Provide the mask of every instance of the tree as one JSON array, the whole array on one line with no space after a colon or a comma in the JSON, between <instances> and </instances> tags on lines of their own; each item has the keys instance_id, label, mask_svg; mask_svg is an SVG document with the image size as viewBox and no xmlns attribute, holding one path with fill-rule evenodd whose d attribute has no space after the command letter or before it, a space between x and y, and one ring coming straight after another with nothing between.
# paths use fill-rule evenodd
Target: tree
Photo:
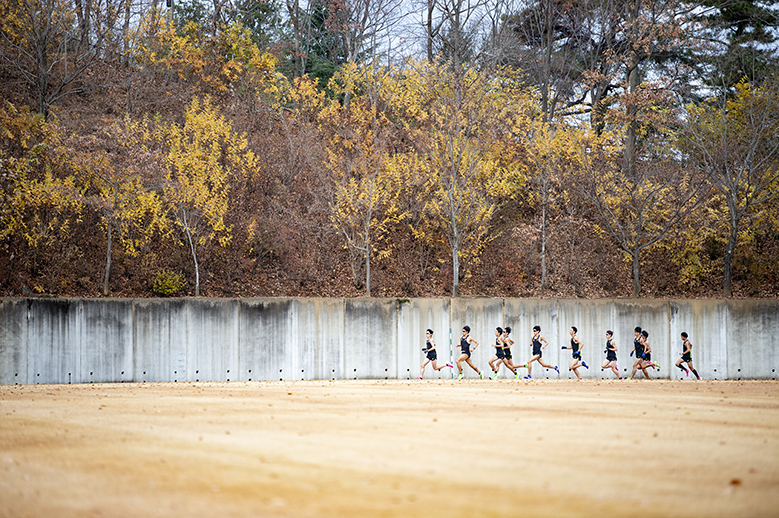
<instances>
[{"instance_id":1,"label":"tree","mask_svg":"<svg viewBox=\"0 0 779 518\"><path fill-rule=\"evenodd\" d=\"M695 165L703 170L724 199L727 208L728 224L728 242L724 257L724 269L723 290L726 297L732 297L733 261L743 222L761 206L779 195L779 89L775 83L764 87L753 86L746 82L741 82L736 87L736 93L733 99L712 98L698 106L688 105L689 119L681 136L680 145Z\"/></svg>"},{"instance_id":2,"label":"tree","mask_svg":"<svg viewBox=\"0 0 779 518\"><path fill-rule=\"evenodd\" d=\"M706 185L695 174L682 168L667 157L663 158L660 151L652 160L642 161L633 175L624 175L620 165L621 143L618 135L605 133L601 136L580 134L577 139L580 171L573 177L578 190L592 205L601 231L610 237L627 256L631 262L633 281L633 296L638 297L641 293L640 265L642 252L654 246L674 232L681 221L693 212L705 197Z\"/></svg>"},{"instance_id":3,"label":"tree","mask_svg":"<svg viewBox=\"0 0 779 518\"><path fill-rule=\"evenodd\" d=\"M533 201L540 207L539 242L541 249L541 295L543 297L547 283L547 257L546 246L553 233L550 225L555 219L550 215L564 194L560 184L563 177L566 172L566 164L576 162L575 149L570 140L568 131L563 128L556 129L542 119L533 122L528 133L526 146L529 163L528 177L533 187L528 195L528 199Z\"/></svg>"},{"instance_id":4,"label":"tree","mask_svg":"<svg viewBox=\"0 0 779 518\"><path fill-rule=\"evenodd\" d=\"M347 246L359 252L364 257L366 295L371 297L371 256L376 251L380 257L388 255L387 251L379 252L376 245L389 223L401 217L392 201L397 190L396 172L390 156L392 125L384 110L393 102L392 97L394 89L394 70L373 66L346 65L334 79L344 85L334 91L340 94L351 94L355 97L348 107L333 99L321 114L322 123L332 127L333 132L328 143L328 160L327 167L332 177L332 188L329 203L332 223L345 238Z\"/></svg>"},{"instance_id":5,"label":"tree","mask_svg":"<svg viewBox=\"0 0 779 518\"><path fill-rule=\"evenodd\" d=\"M110 280L114 234L126 253L136 257L139 249L149 242L156 231L164 232L165 228L162 205L157 192L153 190L152 171L157 164L137 144L135 137L128 130L131 126L126 122L122 124L115 124L99 137L74 137L70 143L72 167L82 179L80 183L87 186L83 199L85 203L97 210L106 233L106 256L102 292L105 297L110 294Z\"/></svg>"},{"instance_id":6,"label":"tree","mask_svg":"<svg viewBox=\"0 0 779 518\"><path fill-rule=\"evenodd\" d=\"M710 72L704 76L705 84L723 94L734 92L735 85L745 77L753 84L759 84L775 75L779 70L779 57L776 45L777 38L776 31L779 26L779 11L775 2L764 0L703 0L702 4L710 8L703 12L707 25L708 36L715 44L714 48L700 56L702 62L710 66Z\"/></svg>"},{"instance_id":7,"label":"tree","mask_svg":"<svg viewBox=\"0 0 779 518\"><path fill-rule=\"evenodd\" d=\"M249 174L256 169L256 157L248 147L245 135L237 135L233 132L231 123L221 116L208 98L201 99L195 98L187 109L183 126L145 120L136 127L142 144L156 148L162 159L163 175L160 188L165 210L181 233L192 257L195 277L195 296L200 296L200 271L199 250L212 242L225 247L231 239L231 229L224 220L229 208L231 179Z\"/></svg>"},{"instance_id":8,"label":"tree","mask_svg":"<svg viewBox=\"0 0 779 518\"><path fill-rule=\"evenodd\" d=\"M420 151L427 159L427 212L434 218L448 242L451 254L453 273L453 296L459 296L460 258L465 253L473 253L483 245L491 219L505 197L512 194L521 171L514 165L502 162L500 142L516 142L515 136L528 109L526 104L529 100L526 93L510 75L492 77L472 67L453 69L445 65L436 63L432 65L418 65L414 77L410 78L407 88L419 88L422 92L429 134Z\"/></svg>"},{"instance_id":9,"label":"tree","mask_svg":"<svg viewBox=\"0 0 779 518\"><path fill-rule=\"evenodd\" d=\"M75 84L82 76L100 57L100 50L96 45L103 42L105 26L97 23L88 26L87 21L93 17L100 18L106 14L95 6L86 12L77 10L69 0L6 0L0 3L0 59L18 72L26 83L36 92L37 110L47 118L49 114L49 107L64 97L94 88L94 84ZM81 19L81 32L74 30L77 18ZM96 30L98 34L93 37L91 32Z\"/></svg>"},{"instance_id":10,"label":"tree","mask_svg":"<svg viewBox=\"0 0 779 518\"><path fill-rule=\"evenodd\" d=\"M84 207L81 188L67 165L61 145L60 131L52 121L45 121L43 115L31 113L27 108L18 108L7 102L0 106L0 244L11 250L7 257L8 263L20 265L18 272L37 272L33 291L39 293L46 291L45 284L47 280L51 291L68 283L66 266L75 253L71 245L74 229L83 217ZM25 293L30 294L26 285Z\"/></svg>"}]
</instances>

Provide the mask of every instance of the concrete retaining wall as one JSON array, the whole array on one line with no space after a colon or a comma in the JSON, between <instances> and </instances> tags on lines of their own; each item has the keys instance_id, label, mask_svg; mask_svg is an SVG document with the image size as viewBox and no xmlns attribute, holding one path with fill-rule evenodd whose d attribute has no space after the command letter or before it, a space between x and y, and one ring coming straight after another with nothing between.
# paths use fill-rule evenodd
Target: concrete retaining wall
<instances>
[{"instance_id":1,"label":"concrete retaining wall","mask_svg":"<svg viewBox=\"0 0 779 518\"><path fill-rule=\"evenodd\" d=\"M0 299L0 384L120 382L332 379L377 378L400 379L417 378L423 357L424 330L433 328L440 364L457 359L461 327L468 324L480 346L473 352L472 361L486 375L491 373L487 362L494 353L495 327L512 326L514 363L523 363L529 358L532 327L538 324L549 343L542 356L546 362L560 366L560 373L534 366L533 378L571 378L571 351L560 348L570 342L569 327L575 325L585 346L583 356L591 369L579 369L584 378L611 378L614 374L601 370L606 329L614 330L621 374L630 374L633 329L637 324L648 330L654 358L662 367L652 377L677 379L685 375L673 366L681 350L680 332L687 331L694 346L693 359L698 372L706 379L776 379L779 368L779 300L582 300L462 298L452 299L187 299ZM425 378L451 378L452 369L434 371L428 366ZM465 376L472 379L477 374L465 365Z\"/></svg>"}]
</instances>

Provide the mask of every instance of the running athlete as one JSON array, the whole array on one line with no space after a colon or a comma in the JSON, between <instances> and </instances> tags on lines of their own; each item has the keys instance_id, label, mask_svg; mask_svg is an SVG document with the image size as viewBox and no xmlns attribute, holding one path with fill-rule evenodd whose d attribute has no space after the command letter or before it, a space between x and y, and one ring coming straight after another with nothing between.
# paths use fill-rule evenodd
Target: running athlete
<instances>
[{"instance_id":1,"label":"running athlete","mask_svg":"<svg viewBox=\"0 0 779 518\"><path fill-rule=\"evenodd\" d=\"M617 357L616 353L618 349L616 345L613 341L613 331L609 330L606 333L606 350L605 348L606 358L602 365L602 369L610 368L614 372L618 379L622 379L619 373L617 365Z\"/></svg>"},{"instance_id":2,"label":"running athlete","mask_svg":"<svg viewBox=\"0 0 779 518\"><path fill-rule=\"evenodd\" d=\"M449 363L441 366L437 366L437 354L434 339L432 338L433 332L431 329L426 329L426 343L425 348L421 349L426 353L426 358L422 364L419 379L423 378L425 369L428 364L432 362L432 367L436 372L446 367L452 368L454 366Z\"/></svg>"},{"instance_id":3,"label":"running athlete","mask_svg":"<svg viewBox=\"0 0 779 518\"><path fill-rule=\"evenodd\" d=\"M637 370L641 369L647 379L649 378L646 368L643 362L644 350L644 345L641 327L636 327L634 331L635 338L634 339L634 351L631 353L631 357L635 352L636 359L633 365L632 375L627 379L632 379L635 377Z\"/></svg>"},{"instance_id":4,"label":"running athlete","mask_svg":"<svg viewBox=\"0 0 779 518\"><path fill-rule=\"evenodd\" d=\"M511 347L514 343L513 339L510 338L511 328L507 326L504 330L502 339L504 347L503 349L504 355L503 363L508 368L514 373L515 379L519 378L517 369L521 367L526 368L526 365L514 365L511 351Z\"/></svg>"},{"instance_id":5,"label":"running athlete","mask_svg":"<svg viewBox=\"0 0 779 518\"><path fill-rule=\"evenodd\" d=\"M497 327L495 331L495 353L488 362L493 372L490 379L496 379L499 373L499 367L504 361L505 356L503 347L504 347L502 336L504 331L501 327Z\"/></svg>"},{"instance_id":6,"label":"running athlete","mask_svg":"<svg viewBox=\"0 0 779 518\"><path fill-rule=\"evenodd\" d=\"M542 366L546 368L553 369L559 373L559 368L556 366L552 366L544 363L542 359L542 349L545 349L549 345L546 339L540 335L540 326L535 325L533 329L533 337L531 341L531 345L533 349L533 355L530 360L526 363L528 370L528 375L523 378L526 379L531 379L532 362L537 361ZM544 344L542 347L542 341Z\"/></svg>"},{"instance_id":7,"label":"running athlete","mask_svg":"<svg viewBox=\"0 0 779 518\"><path fill-rule=\"evenodd\" d=\"M572 361L569 367L569 369L573 371L580 381L581 377L578 372L578 368L583 367L590 369L582 359L581 352L583 348L583 343L576 335L578 329L574 326L572 326L569 332L571 336L570 346L562 346L562 349L572 349Z\"/></svg>"},{"instance_id":8,"label":"running athlete","mask_svg":"<svg viewBox=\"0 0 779 518\"><path fill-rule=\"evenodd\" d=\"M460 340L461 356L455 361L459 372L458 379L462 379L464 377L461 363L464 362L468 364L472 369L476 371L479 377L483 379L483 375L475 365L471 362L471 351L470 346L474 343L474 350L478 347L479 343L469 335L470 331L470 327L466 325L462 330L462 336Z\"/></svg>"},{"instance_id":9,"label":"running athlete","mask_svg":"<svg viewBox=\"0 0 779 518\"><path fill-rule=\"evenodd\" d=\"M644 347L644 353L642 357L644 367L659 368L660 366L659 364L651 360L651 348L648 341L648 333L645 329L642 332L642 338L641 340Z\"/></svg>"},{"instance_id":10,"label":"running athlete","mask_svg":"<svg viewBox=\"0 0 779 518\"><path fill-rule=\"evenodd\" d=\"M685 332L681 332L681 338L683 342L683 352L680 354L681 358L674 364L683 371L688 377L690 369L698 380L702 380L698 373L694 368L691 353L692 345L688 338L688 334ZM689 370L682 365L682 363L687 363Z\"/></svg>"}]
</instances>

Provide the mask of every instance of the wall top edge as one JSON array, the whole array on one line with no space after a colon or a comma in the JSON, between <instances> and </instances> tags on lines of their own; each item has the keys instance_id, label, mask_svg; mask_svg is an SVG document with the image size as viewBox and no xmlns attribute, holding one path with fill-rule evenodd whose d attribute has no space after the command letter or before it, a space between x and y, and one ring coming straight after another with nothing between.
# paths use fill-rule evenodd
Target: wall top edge
<instances>
[{"instance_id":1,"label":"wall top edge","mask_svg":"<svg viewBox=\"0 0 779 518\"><path fill-rule=\"evenodd\" d=\"M25 301L32 302L59 301L77 301L96 302L100 301L115 302L153 302L176 301L194 301L199 302L222 301L323 301L395 302L404 303L426 300L431 301L493 301L497 300L512 301L518 301L553 302L557 301L587 303L602 303L609 302L654 304L659 303L731 303L779 303L779 298L746 298L742 299L726 298L590 298L551 298L515 297L460 296L456 297L148 297L123 298L119 297L0 297L0 303Z\"/></svg>"}]
</instances>

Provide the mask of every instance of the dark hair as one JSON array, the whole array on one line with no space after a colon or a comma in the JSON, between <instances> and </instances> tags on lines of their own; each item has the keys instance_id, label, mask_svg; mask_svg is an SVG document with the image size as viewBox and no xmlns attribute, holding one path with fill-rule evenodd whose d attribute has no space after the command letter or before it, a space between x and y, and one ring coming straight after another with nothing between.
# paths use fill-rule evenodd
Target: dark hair
<instances>
[{"instance_id":1,"label":"dark hair","mask_svg":"<svg viewBox=\"0 0 779 518\"><path fill-rule=\"evenodd\" d=\"M507 334L510 334L511 332L511 327L507 326L506 326L504 330Z\"/></svg>"},{"instance_id":2,"label":"dark hair","mask_svg":"<svg viewBox=\"0 0 779 518\"><path fill-rule=\"evenodd\" d=\"M613 334L614 334L612 330L607 330L606 333L607 334L611 336L613 336Z\"/></svg>"},{"instance_id":3,"label":"dark hair","mask_svg":"<svg viewBox=\"0 0 779 518\"><path fill-rule=\"evenodd\" d=\"M575 332L573 333L577 333L578 331L577 327L573 326L571 326L571 329Z\"/></svg>"},{"instance_id":4,"label":"dark hair","mask_svg":"<svg viewBox=\"0 0 779 518\"><path fill-rule=\"evenodd\" d=\"M462 329L467 332L470 333L471 328L467 325L464 325Z\"/></svg>"},{"instance_id":5,"label":"dark hair","mask_svg":"<svg viewBox=\"0 0 779 518\"><path fill-rule=\"evenodd\" d=\"M649 334L646 330L644 330L643 329L642 334L645 338L648 338Z\"/></svg>"},{"instance_id":6,"label":"dark hair","mask_svg":"<svg viewBox=\"0 0 779 518\"><path fill-rule=\"evenodd\" d=\"M434 333L432 329L427 329L426 332L432 335L434 334L432 333Z\"/></svg>"},{"instance_id":7,"label":"dark hair","mask_svg":"<svg viewBox=\"0 0 779 518\"><path fill-rule=\"evenodd\" d=\"M642 332L642 328L640 327L636 327L634 331L640 333Z\"/></svg>"},{"instance_id":8,"label":"dark hair","mask_svg":"<svg viewBox=\"0 0 779 518\"><path fill-rule=\"evenodd\" d=\"M533 327L533 331L539 331L539 333L541 329L540 326L537 325Z\"/></svg>"},{"instance_id":9,"label":"dark hair","mask_svg":"<svg viewBox=\"0 0 779 518\"><path fill-rule=\"evenodd\" d=\"M682 332L681 335L684 339L688 338L688 334L686 332Z\"/></svg>"},{"instance_id":10,"label":"dark hair","mask_svg":"<svg viewBox=\"0 0 779 518\"><path fill-rule=\"evenodd\" d=\"M500 334L504 333L503 332L503 329L501 327L497 327L496 330Z\"/></svg>"}]
</instances>

